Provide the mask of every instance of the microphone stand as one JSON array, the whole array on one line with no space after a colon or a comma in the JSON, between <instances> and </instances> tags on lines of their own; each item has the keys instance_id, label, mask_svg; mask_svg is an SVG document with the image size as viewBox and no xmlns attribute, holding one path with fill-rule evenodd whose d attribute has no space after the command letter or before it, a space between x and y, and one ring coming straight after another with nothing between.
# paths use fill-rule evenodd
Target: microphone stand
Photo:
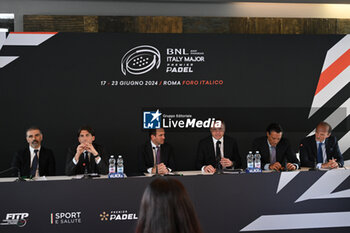
<instances>
[{"instance_id":1,"label":"microphone stand","mask_svg":"<svg viewBox=\"0 0 350 233\"><path fill-rule=\"evenodd\" d=\"M222 165L220 163L220 159L219 158L215 159L217 160L217 168L215 174L223 174Z\"/></svg>"},{"instance_id":2,"label":"microphone stand","mask_svg":"<svg viewBox=\"0 0 350 233\"><path fill-rule=\"evenodd\" d=\"M0 175L6 173L10 171L15 170L17 171L17 179L15 181L17 182L22 181L26 181L25 179L21 177L20 173L20 169L17 167L12 167L10 168L0 172Z\"/></svg>"},{"instance_id":3,"label":"microphone stand","mask_svg":"<svg viewBox=\"0 0 350 233\"><path fill-rule=\"evenodd\" d=\"M317 162L315 159L314 164L314 166L313 167L308 170L310 171L318 171L319 169L317 167Z\"/></svg>"},{"instance_id":4,"label":"microphone stand","mask_svg":"<svg viewBox=\"0 0 350 233\"><path fill-rule=\"evenodd\" d=\"M88 169L87 165L89 160L88 155L87 153L86 155L84 151L84 159L83 164L84 170L84 174L82 178L83 179L90 179L91 177L91 175L90 177L88 173Z\"/></svg>"},{"instance_id":5,"label":"microphone stand","mask_svg":"<svg viewBox=\"0 0 350 233\"><path fill-rule=\"evenodd\" d=\"M158 170L158 166L159 162L157 158L157 156L155 156L156 158L156 166L155 164L156 168L156 173L152 176L156 176L156 177L161 175L159 174ZM157 148L153 147L154 150ZM157 153L157 151L154 152ZM159 149L160 151L160 146Z\"/></svg>"}]
</instances>

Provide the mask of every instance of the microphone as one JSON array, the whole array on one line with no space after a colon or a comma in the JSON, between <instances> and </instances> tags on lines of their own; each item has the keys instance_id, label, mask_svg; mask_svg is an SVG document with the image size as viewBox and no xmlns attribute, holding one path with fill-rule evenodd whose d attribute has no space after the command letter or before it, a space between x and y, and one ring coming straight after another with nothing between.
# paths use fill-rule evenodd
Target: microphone
<instances>
[{"instance_id":1,"label":"microphone","mask_svg":"<svg viewBox=\"0 0 350 233\"><path fill-rule=\"evenodd\" d=\"M21 177L20 173L20 169L17 167L13 167L9 168L0 172L0 175L4 174L10 171L15 170L17 171L17 179L14 181L26 181L25 179Z\"/></svg>"},{"instance_id":2,"label":"microphone","mask_svg":"<svg viewBox=\"0 0 350 233\"><path fill-rule=\"evenodd\" d=\"M83 161L82 165L84 169L84 173L82 177L82 179L88 179L92 178L89 173L88 169L89 165L89 159L88 152L87 150L83 150L85 151L81 154L83 154L83 158L82 162Z\"/></svg>"},{"instance_id":3,"label":"microphone","mask_svg":"<svg viewBox=\"0 0 350 233\"><path fill-rule=\"evenodd\" d=\"M88 165L88 158L89 160L87 152L89 151L85 150L84 150L83 154L84 158L83 160L83 164L82 164L84 168L84 175L88 174L88 168L87 163Z\"/></svg>"},{"instance_id":4,"label":"microphone","mask_svg":"<svg viewBox=\"0 0 350 233\"><path fill-rule=\"evenodd\" d=\"M154 176L160 176L159 172L158 171L158 166L159 162L157 156L155 156L156 158L156 172ZM153 147L153 148L155 152L156 155L157 153L156 147Z\"/></svg>"},{"instance_id":5,"label":"microphone","mask_svg":"<svg viewBox=\"0 0 350 233\"><path fill-rule=\"evenodd\" d=\"M318 160L314 159L314 166L308 170L311 171L315 171L319 170L317 167L317 161Z\"/></svg>"},{"instance_id":6,"label":"microphone","mask_svg":"<svg viewBox=\"0 0 350 233\"><path fill-rule=\"evenodd\" d=\"M223 174L223 169L220 163L221 158L216 157L216 170L215 174Z\"/></svg>"},{"instance_id":7,"label":"microphone","mask_svg":"<svg viewBox=\"0 0 350 233\"><path fill-rule=\"evenodd\" d=\"M282 171L288 171L287 165L287 161L285 158L283 161L283 167Z\"/></svg>"}]
</instances>

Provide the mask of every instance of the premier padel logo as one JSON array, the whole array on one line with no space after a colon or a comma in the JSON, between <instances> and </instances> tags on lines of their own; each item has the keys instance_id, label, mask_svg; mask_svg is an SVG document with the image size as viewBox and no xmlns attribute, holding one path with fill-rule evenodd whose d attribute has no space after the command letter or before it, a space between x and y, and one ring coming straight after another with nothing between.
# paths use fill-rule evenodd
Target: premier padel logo
<instances>
[{"instance_id":1,"label":"premier padel logo","mask_svg":"<svg viewBox=\"0 0 350 233\"><path fill-rule=\"evenodd\" d=\"M150 71L155 68L156 69L160 68L161 58L159 50L152 46L146 45L141 45L143 46L138 46L130 50L122 57L121 62L121 70L124 75L127 75L127 73L135 75L139 75L144 74Z\"/></svg>"}]
</instances>

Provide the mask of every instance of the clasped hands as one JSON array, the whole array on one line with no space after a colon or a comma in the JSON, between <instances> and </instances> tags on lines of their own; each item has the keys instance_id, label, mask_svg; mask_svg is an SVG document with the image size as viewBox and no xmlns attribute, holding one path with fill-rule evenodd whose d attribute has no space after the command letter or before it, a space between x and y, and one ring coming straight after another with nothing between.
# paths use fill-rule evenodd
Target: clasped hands
<instances>
[{"instance_id":1,"label":"clasped hands","mask_svg":"<svg viewBox=\"0 0 350 233\"><path fill-rule=\"evenodd\" d=\"M220 161L220 163L222 166L223 167L229 167L233 166L233 162L230 159L222 157ZM209 173L215 173L216 171L216 170L212 165L208 165L204 167L204 172Z\"/></svg>"},{"instance_id":2,"label":"clasped hands","mask_svg":"<svg viewBox=\"0 0 350 233\"><path fill-rule=\"evenodd\" d=\"M336 159L330 159L328 162L321 165L321 168L330 169L338 168L339 166L339 165L336 161Z\"/></svg>"},{"instance_id":3,"label":"clasped hands","mask_svg":"<svg viewBox=\"0 0 350 233\"><path fill-rule=\"evenodd\" d=\"M160 163L152 168L152 174L155 174L156 172L156 166L158 167L158 174L163 174L161 175L165 174L168 174L169 172L168 168L166 167L164 163Z\"/></svg>"},{"instance_id":4,"label":"clasped hands","mask_svg":"<svg viewBox=\"0 0 350 233\"><path fill-rule=\"evenodd\" d=\"M269 168L270 170L281 171L285 170L284 166L283 168L282 165L278 162L274 162L276 163L270 164ZM293 164L292 163L288 163L287 162L286 167L288 171L295 170L296 170L297 167Z\"/></svg>"},{"instance_id":5,"label":"clasped hands","mask_svg":"<svg viewBox=\"0 0 350 233\"><path fill-rule=\"evenodd\" d=\"M76 150L75 160L78 161L80 156L84 151L88 151L89 152L95 156L99 155L98 154L98 153L94 147L91 143L82 143L79 145L78 146Z\"/></svg>"}]
</instances>

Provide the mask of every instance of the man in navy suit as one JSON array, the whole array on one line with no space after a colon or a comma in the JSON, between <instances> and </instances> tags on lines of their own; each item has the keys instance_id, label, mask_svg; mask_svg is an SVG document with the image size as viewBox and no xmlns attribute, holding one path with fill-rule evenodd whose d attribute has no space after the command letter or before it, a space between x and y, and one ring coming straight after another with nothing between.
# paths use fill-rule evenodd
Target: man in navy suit
<instances>
[{"instance_id":1,"label":"man in navy suit","mask_svg":"<svg viewBox=\"0 0 350 233\"><path fill-rule=\"evenodd\" d=\"M66 160L66 175L74 175L87 173L108 174L108 159L103 146L95 143L95 131L92 127L88 126L81 126L78 131L77 136L79 144L72 147L68 149Z\"/></svg>"},{"instance_id":2,"label":"man in navy suit","mask_svg":"<svg viewBox=\"0 0 350 233\"><path fill-rule=\"evenodd\" d=\"M266 132L266 136L260 137L255 139L252 146L253 152L259 151L261 155L261 161L262 169L267 170L271 170L280 171L284 169L291 170L297 170L300 166L299 160L296 157L292 150L289 142L286 138L282 138L283 134L282 127L276 123L272 123L267 127Z\"/></svg>"},{"instance_id":3,"label":"man in navy suit","mask_svg":"<svg viewBox=\"0 0 350 233\"><path fill-rule=\"evenodd\" d=\"M321 122L317 125L315 134L311 136L305 138L301 141L299 149L300 149L300 154L301 166L305 167L320 168L331 169L341 167L343 167L344 163L342 154L341 154L337 140L335 136L331 135L332 128L327 122Z\"/></svg>"},{"instance_id":4,"label":"man in navy suit","mask_svg":"<svg viewBox=\"0 0 350 233\"><path fill-rule=\"evenodd\" d=\"M156 173L156 166L158 169L158 174L167 174L170 172L175 170L174 155L172 147L167 143L165 141L165 132L163 128L159 129L153 129L149 131L149 140L140 147L138 151L138 161L139 171L143 173L147 173L154 174Z\"/></svg>"},{"instance_id":5,"label":"man in navy suit","mask_svg":"<svg viewBox=\"0 0 350 233\"><path fill-rule=\"evenodd\" d=\"M46 148L41 145L43 139L43 135L41 131L38 127L30 127L26 132L26 139L29 145L29 146L22 150L17 151L14 156L12 163L12 167L18 167L21 176L31 177L46 176L54 176L56 172L55 159L52 151Z\"/></svg>"},{"instance_id":6,"label":"man in navy suit","mask_svg":"<svg viewBox=\"0 0 350 233\"><path fill-rule=\"evenodd\" d=\"M198 145L196 167L204 172L209 173L215 173L218 169L227 168L241 168L242 164L238 149L237 143L235 139L231 137L225 135L225 123L221 120L217 120L220 124L220 126L216 125L210 128L211 135L201 140Z\"/></svg>"}]
</instances>

